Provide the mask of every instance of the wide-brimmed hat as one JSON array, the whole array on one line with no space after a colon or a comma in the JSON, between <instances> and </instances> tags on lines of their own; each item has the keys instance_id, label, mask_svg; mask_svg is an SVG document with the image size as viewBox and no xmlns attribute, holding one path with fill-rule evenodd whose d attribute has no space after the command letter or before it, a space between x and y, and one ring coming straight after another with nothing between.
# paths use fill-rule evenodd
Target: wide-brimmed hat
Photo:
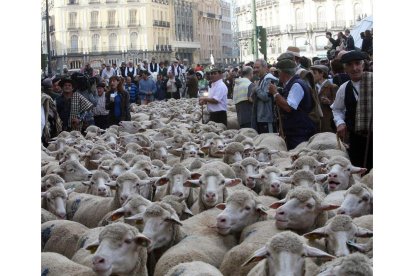
<instances>
[{"instance_id":1,"label":"wide-brimmed hat","mask_svg":"<svg viewBox=\"0 0 414 276\"><path fill-rule=\"evenodd\" d=\"M65 83L71 83L73 87L74 84L72 79L70 78L62 78L59 83L59 85L62 89Z\"/></svg>"},{"instance_id":2,"label":"wide-brimmed hat","mask_svg":"<svg viewBox=\"0 0 414 276\"><path fill-rule=\"evenodd\" d=\"M350 51L342 55L340 62L345 64L350 62L353 61L364 60L368 58L367 54L364 52L358 51L352 50L354 51Z\"/></svg>"},{"instance_id":3,"label":"wide-brimmed hat","mask_svg":"<svg viewBox=\"0 0 414 276\"><path fill-rule=\"evenodd\" d=\"M319 70L327 74L328 74L329 70L329 68L327 66L323 65L312 65L314 66L310 66L310 69L314 69Z\"/></svg>"},{"instance_id":4,"label":"wide-brimmed hat","mask_svg":"<svg viewBox=\"0 0 414 276\"><path fill-rule=\"evenodd\" d=\"M279 61L276 63L276 67L279 71L283 71L282 72L286 70L295 69L297 65L296 64L293 60L288 59L284 59Z\"/></svg>"},{"instance_id":5,"label":"wide-brimmed hat","mask_svg":"<svg viewBox=\"0 0 414 276\"><path fill-rule=\"evenodd\" d=\"M285 59L289 59L294 61L295 60L295 56L292 53L288 52L284 52L286 53L282 53L277 59L277 61L280 61Z\"/></svg>"},{"instance_id":6,"label":"wide-brimmed hat","mask_svg":"<svg viewBox=\"0 0 414 276\"><path fill-rule=\"evenodd\" d=\"M296 57L301 57L300 53L300 49L297 47L293 46L289 46L286 51L287 53L291 53Z\"/></svg>"}]
</instances>

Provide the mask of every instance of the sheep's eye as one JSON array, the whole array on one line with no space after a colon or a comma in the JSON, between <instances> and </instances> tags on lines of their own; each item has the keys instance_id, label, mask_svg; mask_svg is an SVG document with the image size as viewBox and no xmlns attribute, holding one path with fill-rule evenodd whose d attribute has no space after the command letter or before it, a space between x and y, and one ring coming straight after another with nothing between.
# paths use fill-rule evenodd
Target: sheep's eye
<instances>
[{"instance_id":1,"label":"sheep's eye","mask_svg":"<svg viewBox=\"0 0 414 276\"><path fill-rule=\"evenodd\" d=\"M49 188L51 187L51 186L50 184L45 187Z\"/></svg>"},{"instance_id":2,"label":"sheep's eye","mask_svg":"<svg viewBox=\"0 0 414 276\"><path fill-rule=\"evenodd\" d=\"M251 207L250 206L247 206L246 205L245 210L250 211L251 209Z\"/></svg>"},{"instance_id":3,"label":"sheep's eye","mask_svg":"<svg viewBox=\"0 0 414 276\"><path fill-rule=\"evenodd\" d=\"M367 196L363 196L365 197L362 197L362 201L368 201L368 197Z\"/></svg>"},{"instance_id":4,"label":"sheep's eye","mask_svg":"<svg viewBox=\"0 0 414 276\"><path fill-rule=\"evenodd\" d=\"M351 171L351 169L349 168L347 168L347 171Z\"/></svg>"},{"instance_id":5,"label":"sheep's eye","mask_svg":"<svg viewBox=\"0 0 414 276\"><path fill-rule=\"evenodd\" d=\"M199 182L201 185L203 183L201 179L200 178Z\"/></svg>"},{"instance_id":6,"label":"sheep's eye","mask_svg":"<svg viewBox=\"0 0 414 276\"><path fill-rule=\"evenodd\" d=\"M127 244L131 244L132 240L130 239L126 239L125 242Z\"/></svg>"},{"instance_id":7,"label":"sheep's eye","mask_svg":"<svg viewBox=\"0 0 414 276\"><path fill-rule=\"evenodd\" d=\"M307 206L306 207L310 209L314 208L313 207L313 205L309 203L305 205Z\"/></svg>"},{"instance_id":8,"label":"sheep's eye","mask_svg":"<svg viewBox=\"0 0 414 276\"><path fill-rule=\"evenodd\" d=\"M130 211L126 211L128 212L125 212L125 216L128 217L132 216L132 213Z\"/></svg>"},{"instance_id":9,"label":"sheep's eye","mask_svg":"<svg viewBox=\"0 0 414 276\"><path fill-rule=\"evenodd\" d=\"M96 183L93 181L91 181L91 185L94 185Z\"/></svg>"},{"instance_id":10,"label":"sheep's eye","mask_svg":"<svg viewBox=\"0 0 414 276\"><path fill-rule=\"evenodd\" d=\"M225 180L224 179L220 182L223 184L225 184Z\"/></svg>"},{"instance_id":11,"label":"sheep's eye","mask_svg":"<svg viewBox=\"0 0 414 276\"><path fill-rule=\"evenodd\" d=\"M299 167L297 166L294 167L296 168L294 169L299 170Z\"/></svg>"}]
</instances>

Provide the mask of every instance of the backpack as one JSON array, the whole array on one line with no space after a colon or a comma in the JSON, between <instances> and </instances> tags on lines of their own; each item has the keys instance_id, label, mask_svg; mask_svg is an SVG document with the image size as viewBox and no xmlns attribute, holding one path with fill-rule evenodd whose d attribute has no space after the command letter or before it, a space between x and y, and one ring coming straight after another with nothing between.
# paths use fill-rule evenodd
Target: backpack
<instances>
[{"instance_id":1,"label":"backpack","mask_svg":"<svg viewBox=\"0 0 414 276\"><path fill-rule=\"evenodd\" d=\"M308 115L310 118L319 128L320 130L321 119L323 115L322 109L320 104L318 94L315 88L313 76L311 72L305 69L300 68L296 73L303 80L308 84L310 89L312 102L312 108Z\"/></svg>"}]
</instances>

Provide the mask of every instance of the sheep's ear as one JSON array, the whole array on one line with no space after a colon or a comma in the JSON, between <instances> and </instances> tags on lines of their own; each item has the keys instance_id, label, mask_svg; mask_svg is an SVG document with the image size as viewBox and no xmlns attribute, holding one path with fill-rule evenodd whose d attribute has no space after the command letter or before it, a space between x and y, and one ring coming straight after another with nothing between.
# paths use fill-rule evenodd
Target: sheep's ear
<instances>
[{"instance_id":1,"label":"sheep's ear","mask_svg":"<svg viewBox=\"0 0 414 276\"><path fill-rule=\"evenodd\" d=\"M265 212L269 209L267 207L262 204L258 204L256 207L256 211L259 215L260 216L267 216L267 212Z\"/></svg>"},{"instance_id":2,"label":"sheep's ear","mask_svg":"<svg viewBox=\"0 0 414 276\"><path fill-rule=\"evenodd\" d=\"M90 186L91 185L91 181L83 181L82 183L83 185Z\"/></svg>"},{"instance_id":3,"label":"sheep's ear","mask_svg":"<svg viewBox=\"0 0 414 276\"><path fill-rule=\"evenodd\" d=\"M239 178L232 179L230 178L226 178L225 181L224 185L226 186L224 187L231 187L236 185L242 182L243 181Z\"/></svg>"},{"instance_id":4,"label":"sheep's ear","mask_svg":"<svg viewBox=\"0 0 414 276\"><path fill-rule=\"evenodd\" d=\"M183 186L185 187L194 188L198 188L200 187L200 183L199 180L186 180L188 181L184 182Z\"/></svg>"},{"instance_id":5,"label":"sheep's ear","mask_svg":"<svg viewBox=\"0 0 414 276\"><path fill-rule=\"evenodd\" d=\"M203 151L199 150L198 153L199 156L203 158L205 155L205 153Z\"/></svg>"},{"instance_id":6,"label":"sheep's ear","mask_svg":"<svg viewBox=\"0 0 414 276\"><path fill-rule=\"evenodd\" d=\"M44 192L41 192L41 196L42 198L47 197L48 191Z\"/></svg>"},{"instance_id":7,"label":"sheep's ear","mask_svg":"<svg viewBox=\"0 0 414 276\"><path fill-rule=\"evenodd\" d=\"M110 187L110 189L114 189L115 190L117 186L116 185L116 181L110 181L110 182L105 184L105 185Z\"/></svg>"},{"instance_id":8,"label":"sheep's ear","mask_svg":"<svg viewBox=\"0 0 414 276\"><path fill-rule=\"evenodd\" d=\"M260 261L264 259L268 256L268 252L265 246L263 246L257 250L250 256L246 262L242 264L242 267L246 266L251 263Z\"/></svg>"},{"instance_id":9,"label":"sheep's ear","mask_svg":"<svg viewBox=\"0 0 414 276\"><path fill-rule=\"evenodd\" d=\"M317 174L319 175L315 175L315 180L318 182L325 182L327 180L328 176L328 174Z\"/></svg>"},{"instance_id":10,"label":"sheep's ear","mask_svg":"<svg viewBox=\"0 0 414 276\"><path fill-rule=\"evenodd\" d=\"M168 183L169 182L169 178L165 176L160 177L155 183L155 186L162 186Z\"/></svg>"},{"instance_id":11,"label":"sheep's ear","mask_svg":"<svg viewBox=\"0 0 414 276\"><path fill-rule=\"evenodd\" d=\"M180 148L173 149L176 151L181 153L183 151L182 147Z\"/></svg>"},{"instance_id":12,"label":"sheep's ear","mask_svg":"<svg viewBox=\"0 0 414 276\"><path fill-rule=\"evenodd\" d=\"M110 217L109 220L111 221L115 221L124 216L125 212L124 208L122 207L114 211L113 212Z\"/></svg>"},{"instance_id":13,"label":"sheep's ear","mask_svg":"<svg viewBox=\"0 0 414 276\"><path fill-rule=\"evenodd\" d=\"M90 251L91 254L94 254L98 248L99 246L99 241L95 241L95 242L89 245L85 248L86 250Z\"/></svg>"},{"instance_id":14,"label":"sheep's ear","mask_svg":"<svg viewBox=\"0 0 414 276\"><path fill-rule=\"evenodd\" d=\"M283 205L287 202L286 198L284 199L271 204L269 207L273 209L276 209Z\"/></svg>"},{"instance_id":15,"label":"sheep's ear","mask_svg":"<svg viewBox=\"0 0 414 276\"><path fill-rule=\"evenodd\" d=\"M288 184L292 182L293 178L292 176L280 176L282 177L278 177L278 180L285 183L289 183Z\"/></svg>"},{"instance_id":16,"label":"sheep's ear","mask_svg":"<svg viewBox=\"0 0 414 276\"><path fill-rule=\"evenodd\" d=\"M319 208L320 211L327 211L339 208L340 207L339 205L329 204L323 204L323 202Z\"/></svg>"},{"instance_id":17,"label":"sheep's ear","mask_svg":"<svg viewBox=\"0 0 414 276\"><path fill-rule=\"evenodd\" d=\"M184 208L183 213L187 214L188 215L193 216L194 215L190 209L189 209L185 203L184 201Z\"/></svg>"},{"instance_id":18,"label":"sheep's ear","mask_svg":"<svg viewBox=\"0 0 414 276\"><path fill-rule=\"evenodd\" d=\"M175 224L182 226L184 225L180 222L180 221L177 215L178 214L175 214L171 215L171 217L165 219L165 221Z\"/></svg>"},{"instance_id":19,"label":"sheep's ear","mask_svg":"<svg viewBox=\"0 0 414 276\"><path fill-rule=\"evenodd\" d=\"M201 174L196 172L195 173L191 173L190 179L191 178L193 180L198 180L201 176Z\"/></svg>"},{"instance_id":20,"label":"sheep's ear","mask_svg":"<svg viewBox=\"0 0 414 276\"><path fill-rule=\"evenodd\" d=\"M226 203L220 203L215 206L215 207L221 210L224 210L226 207Z\"/></svg>"},{"instance_id":21,"label":"sheep's ear","mask_svg":"<svg viewBox=\"0 0 414 276\"><path fill-rule=\"evenodd\" d=\"M99 167L101 168L99 169L103 169L105 171L109 171L110 167L111 166L107 166L103 165Z\"/></svg>"},{"instance_id":22,"label":"sheep's ear","mask_svg":"<svg viewBox=\"0 0 414 276\"><path fill-rule=\"evenodd\" d=\"M326 233L325 228L326 230L325 226L314 230L311 232L307 233L303 235L304 237L310 240L320 239L329 236Z\"/></svg>"},{"instance_id":23,"label":"sheep's ear","mask_svg":"<svg viewBox=\"0 0 414 276\"><path fill-rule=\"evenodd\" d=\"M72 194L70 193L74 192L75 188L68 188L70 189L66 189L66 191L67 195Z\"/></svg>"},{"instance_id":24,"label":"sheep's ear","mask_svg":"<svg viewBox=\"0 0 414 276\"><path fill-rule=\"evenodd\" d=\"M125 218L124 217L125 221L135 221L135 224L140 225L143 223L143 213L140 213L136 214L132 216Z\"/></svg>"},{"instance_id":25,"label":"sheep's ear","mask_svg":"<svg viewBox=\"0 0 414 276\"><path fill-rule=\"evenodd\" d=\"M318 257L330 259L335 259L336 257L329 254L321 250L314 247L309 246L305 244L303 246L303 254L308 257Z\"/></svg>"},{"instance_id":26,"label":"sheep's ear","mask_svg":"<svg viewBox=\"0 0 414 276\"><path fill-rule=\"evenodd\" d=\"M351 174L362 174L367 172L367 169L366 168L358 167L351 165L350 164Z\"/></svg>"},{"instance_id":27,"label":"sheep's ear","mask_svg":"<svg viewBox=\"0 0 414 276\"><path fill-rule=\"evenodd\" d=\"M357 237L365 237L363 238L371 237L373 236L373 232L371 230L364 228L360 227L359 226L355 235Z\"/></svg>"},{"instance_id":28,"label":"sheep's ear","mask_svg":"<svg viewBox=\"0 0 414 276\"><path fill-rule=\"evenodd\" d=\"M265 175L261 173L257 174L254 174L249 176L249 178L256 179L264 179L265 177Z\"/></svg>"},{"instance_id":29,"label":"sheep's ear","mask_svg":"<svg viewBox=\"0 0 414 276\"><path fill-rule=\"evenodd\" d=\"M136 244L144 247L148 247L149 246L151 242L149 238L148 238L142 234L139 234L134 237L134 240Z\"/></svg>"},{"instance_id":30,"label":"sheep's ear","mask_svg":"<svg viewBox=\"0 0 414 276\"><path fill-rule=\"evenodd\" d=\"M352 242L354 241L349 240L348 242L347 240L347 245L348 245L353 248L360 252L365 253L369 251L371 249L368 246L368 244L356 243Z\"/></svg>"},{"instance_id":31,"label":"sheep's ear","mask_svg":"<svg viewBox=\"0 0 414 276\"><path fill-rule=\"evenodd\" d=\"M271 165L271 163L269 162L259 162L259 166L260 168L264 168Z\"/></svg>"}]
</instances>

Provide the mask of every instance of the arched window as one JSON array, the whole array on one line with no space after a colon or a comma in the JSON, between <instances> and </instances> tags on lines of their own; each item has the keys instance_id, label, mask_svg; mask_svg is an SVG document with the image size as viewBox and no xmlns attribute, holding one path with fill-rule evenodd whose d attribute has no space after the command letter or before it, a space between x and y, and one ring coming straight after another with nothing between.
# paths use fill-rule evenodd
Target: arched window
<instances>
[{"instance_id":1,"label":"arched window","mask_svg":"<svg viewBox=\"0 0 414 276\"><path fill-rule=\"evenodd\" d=\"M298 8L298 10L297 8L295 14L295 18L296 28L299 29L304 28L303 13L302 9Z\"/></svg>"},{"instance_id":2,"label":"arched window","mask_svg":"<svg viewBox=\"0 0 414 276\"><path fill-rule=\"evenodd\" d=\"M92 37L92 51L97 51L99 50L100 38L99 34L94 34Z\"/></svg>"},{"instance_id":3,"label":"arched window","mask_svg":"<svg viewBox=\"0 0 414 276\"><path fill-rule=\"evenodd\" d=\"M355 3L354 6L354 10L353 8L354 14L354 19L355 21L359 19L359 20L363 18L361 18L362 14L362 9L360 4L359 3Z\"/></svg>"},{"instance_id":4,"label":"arched window","mask_svg":"<svg viewBox=\"0 0 414 276\"><path fill-rule=\"evenodd\" d=\"M130 34L130 46L132 50L137 50L138 46L138 34L135 32L134 32Z\"/></svg>"},{"instance_id":5,"label":"arched window","mask_svg":"<svg viewBox=\"0 0 414 276\"><path fill-rule=\"evenodd\" d=\"M117 49L117 35L115 33L111 33L109 36L109 50L112 51L116 51Z\"/></svg>"},{"instance_id":6,"label":"arched window","mask_svg":"<svg viewBox=\"0 0 414 276\"><path fill-rule=\"evenodd\" d=\"M318 7L317 12L317 20L318 26L320 26L324 23L326 22L325 12L325 8L323 7Z\"/></svg>"},{"instance_id":7,"label":"arched window","mask_svg":"<svg viewBox=\"0 0 414 276\"><path fill-rule=\"evenodd\" d=\"M70 43L71 47L70 48L70 52L74 53L78 52L78 36L76 35L72 35L70 39Z\"/></svg>"},{"instance_id":8,"label":"arched window","mask_svg":"<svg viewBox=\"0 0 414 276\"><path fill-rule=\"evenodd\" d=\"M342 22L343 20L343 14L344 14L342 5L337 5L335 9L335 17L337 21L338 22Z\"/></svg>"}]
</instances>

